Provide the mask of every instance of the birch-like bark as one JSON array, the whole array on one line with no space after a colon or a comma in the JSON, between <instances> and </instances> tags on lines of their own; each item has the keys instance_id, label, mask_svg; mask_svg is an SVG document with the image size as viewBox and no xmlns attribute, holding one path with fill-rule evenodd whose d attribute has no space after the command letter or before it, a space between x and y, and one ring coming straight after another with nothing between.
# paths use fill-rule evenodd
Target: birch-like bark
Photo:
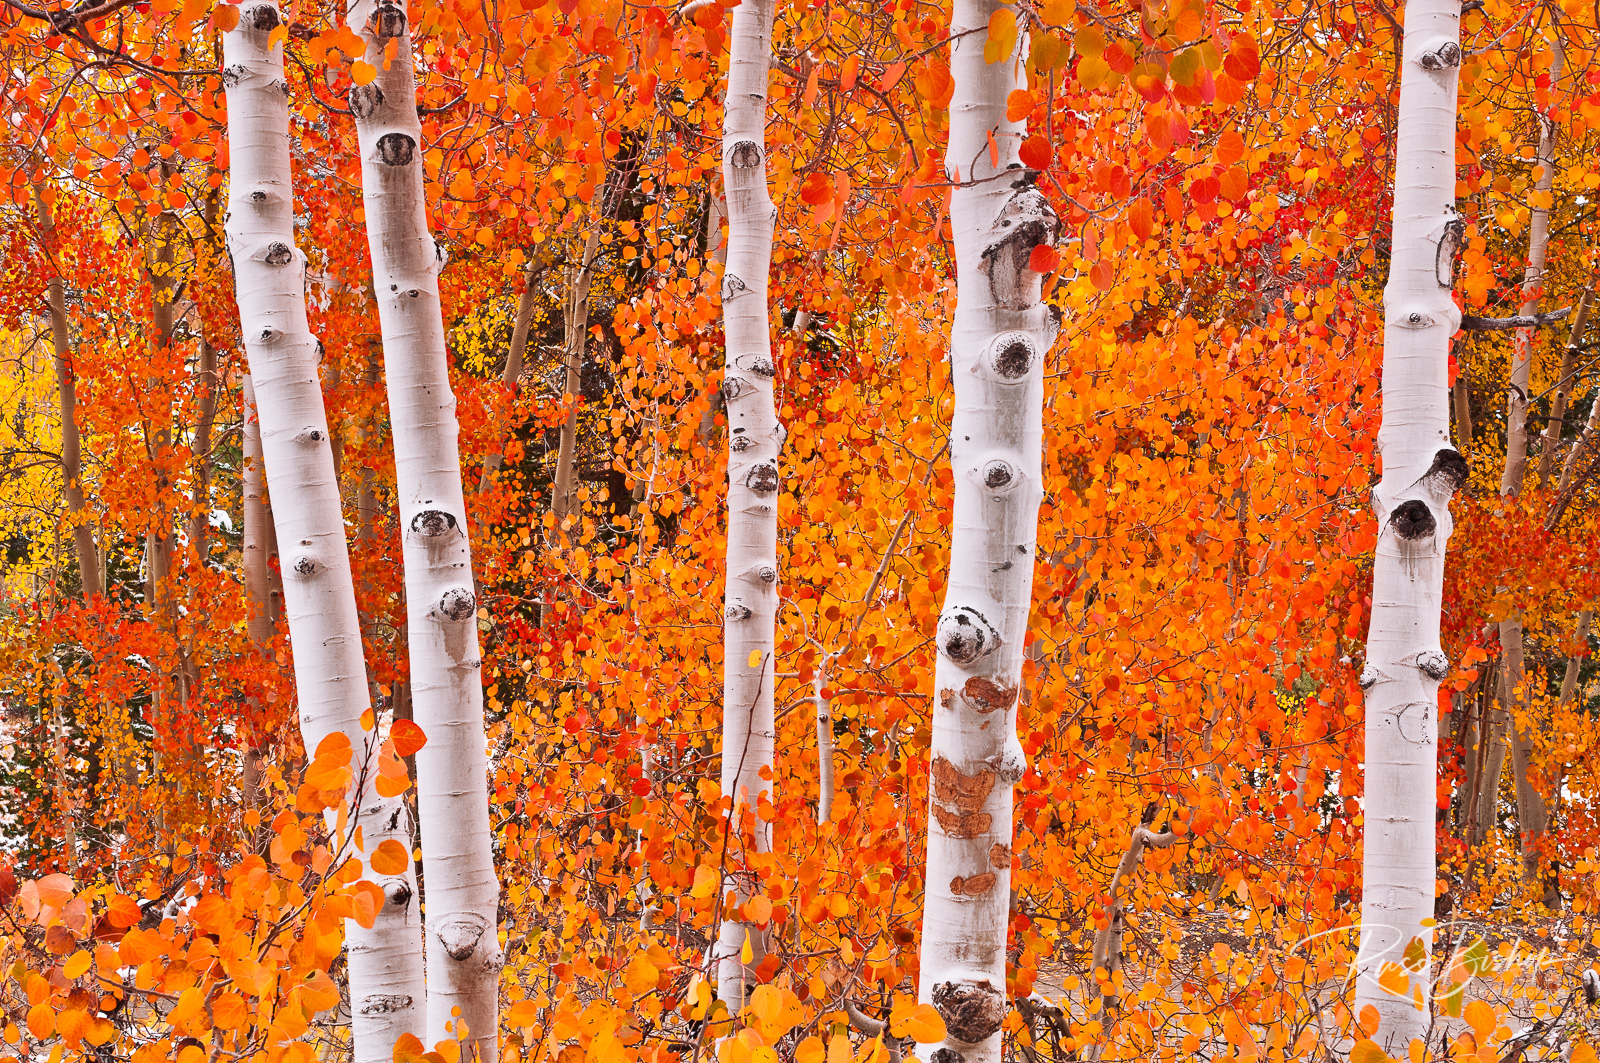
<instances>
[{"instance_id":1,"label":"birch-like bark","mask_svg":"<svg viewBox=\"0 0 1600 1063\"><path fill-rule=\"evenodd\" d=\"M833 756L834 750L833 720L830 701L826 693L834 655L821 650L819 645L819 655L813 679L813 703L815 711L815 726L818 748L818 802L817 819L819 824L831 821L835 789Z\"/></svg>"},{"instance_id":2,"label":"birch-like bark","mask_svg":"<svg viewBox=\"0 0 1600 1063\"><path fill-rule=\"evenodd\" d=\"M1145 822L1135 828L1129 845L1114 874L1107 893L1110 899L1105 925L1099 928L1095 936L1092 955L1090 997L1101 994L1103 1008L1107 1011L1117 1003L1117 997L1112 987L1114 974L1121 964L1123 954L1121 944L1125 919L1121 903L1121 893L1124 883L1129 882L1140 868L1145 848L1166 848L1178 841L1178 835L1169 831L1160 833L1152 832ZM1102 983L1098 981L1101 971L1105 971L1106 981Z\"/></svg>"},{"instance_id":3,"label":"birch-like bark","mask_svg":"<svg viewBox=\"0 0 1600 1063\"><path fill-rule=\"evenodd\" d=\"M287 546L284 593L304 744L311 752L332 732L349 737L357 769L375 775L376 734L362 729L361 716L370 706L354 588L317 367L319 347L308 326L304 292L306 259L293 245L294 205L282 46L271 35L283 23L273 0L245 5L236 28L224 35L224 80L228 100L231 170L227 238L234 269L241 324L258 413L265 472L277 499L274 514L280 541ZM420 924L414 875L409 863L402 875L384 876L365 870L383 889L386 900L371 930L346 922L355 1063L391 1063L397 1037L420 1030L424 994ZM366 791L352 794L367 853L392 838L409 854L413 842L403 800Z\"/></svg>"},{"instance_id":4,"label":"birch-like bark","mask_svg":"<svg viewBox=\"0 0 1600 1063\"><path fill-rule=\"evenodd\" d=\"M252 380L247 374L242 383L242 473L243 521L241 566L248 610L247 633L253 644L262 648L269 643L277 615L273 606L267 528L271 516L265 501L265 475L259 419Z\"/></svg>"},{"instance_id":5,"label":"birch-like bark","mask_svg":"<svg viewBox=\"0 0 1600 1063\"><path fill-rule=\"evenodd\" d=\"M955 0L950 34L953 83L948 159L958 293L950 344L955 392L950 451L954 493L949 587L937 625L925 906L920 961L920 999L938 1009L948 1029L945 1042L918 1046L918 1056L944 1063L998 1063L1006 1005L1005 974L1012 855L1013 789L1027 767L1015 730L1035 558L1041 483L1043 366L1056 332L1051 312L1042 301L1042 275L1029 268L1034 249L1056 243L1059 221L1017 156L1027 125L1006 118L1008 95L1027 88L1024 34L1017 53L986 62L987 28L1000 0Z\"/></svg>"},{"instance_id":6,"label":"birch-like bark","mask_svg":"<svg viewBox=\"0 0 1600 1063\"><path fill-rule=\"evenodd\" d=\"M1593 610L1585 609L1578 614L1574 639L1580 650L1568 658L1560 691L1558 708L1564 708L1572 702L1575 696L1582 662L1587 655L1587 645L1593 618Z\"/></svg>"},{"instance_id":7,"label":"birch-like bark","mask_svg":"<svg viewBox=\"0 0 1600 1063\"><path fill-rule=\"evenodd\" d=\"M1355 1011L1373 1005L1381 1018L1375 1040L1388 1054L1403 1054L1430 1024L1430 967L1406 963L1407 954L1431 956L1436 874L1437 689L1450 667L1438 640L1446 546L1452 527L1447 503L1468 474L1465 459L1450 445L1449 340L1461 318L1451 294L1453 253L1462 229L1454 208L1457 74L1461 59L1458 0L1410 0L1406 7L1397 123L1392 264L1385 292L1385 339L1382 377L1383 417L1378 439L1384 473L1372 496L1378 527L1367 660L1361 678L1366 707L1363 893ZM1404 979L1405 991L1393 994L1378 979L1388 963Z\"/></svg>"},{"instance_id":8,"label":"birch-like bark","mask_svg":"<svg viewBox=\"0 0 1600 1063\"><path fill-rule=\"evenodd\" d=\"M373 83L352 89L350 103L359 138L366 221L383 344L402 535L413 717L428 739L417 755L417 796L427 891L428 1043L454 1039L481 1063L495 1063L498 1044L498 978L504 960L498 933L499 888L491 848L477 603L459 454L456 401L451 389L438 279L445 257L427 229L421 135L408 20L402 5L359 0L349 7L350 26L366 43L365 59L379 71Z\"/></svg>"},{"instance_id":9,"label":"birch-like bark","mask_svg":"<svg viewBox=\"0 0 1600 1063\"><path fill-rule=\"evenodd\" d=\"M66 311L64 283L58 271L53 273L46 289L61 427L61 461L66 521L71 528L83 597L104 592L104 585L99 552L88 516L82 485L81 437L76 420L76 388L71 356L69 322ZM42 244L53 253L55 244L54 218L42 188L36 183L33 190Z\"/></svg>"},{"instance_id":10,"label":"birch-like bark","mask_svg":"<svg viewBox=\"0 0 1600 1063\"><path fill-rule=\"evenodd\" d=\"M728 499L721 791L732 800L729 845L745 834L759 853L771 850L771 827L758 813L761 803L770 801L775 738L774 695L774 646L777 600L777 507L780 453L784 435L775 408L768 289L775 212L768 188L765 139L773 0L747 0L733 9L728 82L722 144L722 173L727 202L728 238L721 293L727 359L723 386L728 420ZM721 925L716 946L718 997L737 1015L768 947L766 930L728 917ZM728 854L728 885L741 906L750 894L751 882L737 853ZM749 965L740 959L749 940Z\"/></svg>"}]
</instances>

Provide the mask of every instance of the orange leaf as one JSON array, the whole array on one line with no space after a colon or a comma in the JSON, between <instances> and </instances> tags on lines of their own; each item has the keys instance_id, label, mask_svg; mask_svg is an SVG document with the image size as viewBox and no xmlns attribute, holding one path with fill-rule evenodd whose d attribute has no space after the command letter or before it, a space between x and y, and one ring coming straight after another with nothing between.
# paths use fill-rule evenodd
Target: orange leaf
<instances>
[{"instance_id":1,"label":"orange leaf","mask_svg":"<svg viewBox=\"0 0 1600 1063\"><path fill-rule=\"evenodd\" d=\"M422 1057L427 1052L422 1041L412 1033L407 1032L400 1035L395 1043L393 1051L393 1060L397 1063L409 1063Z\"/></svg>"},{"instance_id":2,"label":"orange leaf","mask_svg":"<svg viewBox=\"0 0 1600 1063\"><path fill-rule=\"evenodd\" d=\"M1006 117L1008 121L1017 122L1025 120L1036 107L1037 102L1033 94L1025 89L1018 89L1009 93L1007 100Z\"/></svg>"},{"instance_id":3,"label":"orange leaf","mask_svg":"<svg viewBox=\"0 0 1600 1063\"><path fill-rule=\"evenodd\" d=\"M998 170L999 164L999 149L992 129L986 131L991 165Z\"/></svg>"},{"instance_id":4,"label":"orange leaf","mask_svg":"<svg viewBox=\"0 0 1600 1063\"><path fill-rule=\"evenodd\" d=\"M1350 1063L1385 1063L1389 1058L1374 1041L1364 1038L1356 1043L1351 1050L1349 1058Z\"/></svg>"},{"instance_id":5,"label":"orange leaf","mask_svg":"<svg viewBox=\"0 0 1600 1063\"><path fill-rule=\"evenodd\" d=\"M411 756L426 745L427 738L422 728L413 721L402 719L394 721L390 733L390 738L394 745L395 751L401 757Z\"/></svg>"},{"instance_id":6,"label":"orange leaf","mask_svg":"<svg viewBox=\"0 0 1600 1063\"><path fill-rule=\"evenodd\" d=\"M745 903L744 908L745 917L750 921L763 926L770 921L773 908L771 900L764 896L758 896L752 898Z\"/></svg>"},{"instance_id":7,"label":"orange leaf","mask_svg":"<svg viewBox=\"0 0 1600 1063\"><path fill-rule=\"evenodd\" d=\"M369 856L368 864L375 873L382 875L397 875L403 873L409 865L409 855L403 845L395 839L387 839L379 844Z\"/></svg>"},{"instance_id":8,"label":"orange leaf","mask_svg":"<svg viewBox=\"0 0 1600 1063\"><path fill-rule=\"evenodd\" d=\"M994 12L989 20L987 38L984 47L984 56L986 63L991 65L1011 58L1015 51L1018 35L1016 16L1011 9L1003 7Z\"/></svg>"},{"instance_id":9,"label":"orange leaf","mask_svg":"<svg viewBox=\"0 0 1600 1063\"><path fill-rule=\"evenodd\" d=\"M240 18L239 9L235 6L224 3L217 6L212 12L211 21L214 27L219 31L225 33L233 31L238 25Z\"/></svg>"},{"instance_id":10,"label":"orange leaf","mask_svg":"<svg viewBox=\"0 0 1600 1063\"><path fill-rule=\"evenodd\" d=\"M1237 162L1243 157L1245 149L1244 141L1238 132L1232 129L1227 129L1220 134L1215 149L1216 162L1225 166Z\"/></svg>"},{"instance_id":11,"label":"orange leaf","mask_svg":"<svg viewBox=\"0 0 1600 1063\"><path fill-rule=\"evenodd\" d=\"M1154 213L1150 203L1146 200L1138 200L1130 205L1127 216L1128 226L1137 238L1142 241L1150 238L1154 231Z\"/></svg>"},{"instance_id":12,"label":"orange leaf","mask_svg":"<svg viewBox=\"0 0 1600 1063\"><path fill-rule=\"evenodd\" d=\"M343 731L332 731L320 740L313 755L313 760L341 760L348 764L351 747L350 739ZM340 752L344 752L344 758L339 757Z\"/></svg>"}]
</instances>

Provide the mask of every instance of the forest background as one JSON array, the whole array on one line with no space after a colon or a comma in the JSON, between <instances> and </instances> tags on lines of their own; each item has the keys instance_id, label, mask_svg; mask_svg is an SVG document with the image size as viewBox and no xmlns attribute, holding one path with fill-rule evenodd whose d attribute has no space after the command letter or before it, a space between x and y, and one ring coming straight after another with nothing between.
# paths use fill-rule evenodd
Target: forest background
<instances>
[{"instance_id":1,"label":"forest background","mask_svg":"<svg viewBox=\"0 0 1600 1063\"><path fill-rule=\"evenodd\" d=\"M779 8L772 35L767 174L776 208L770 299L776 408L783 425L773 780L773 851L742 854L757 887L739 917L772 933L742 1034L714 1049L708 948L729 897L718 887L732 840L719 783L727 430L719 297L725 257L721 135L732 9L716 2L432 1L411 6L429 223L450 258L440 277L474 553L503 967L500 1045L507 1059L878 1058L925 1032L913 1007L923 895L935 625L950 563L953 257L945 153L950 115L949 10L923 1L799 3ZM985 45L1026 72L1007 117L1029 123L1019 153L1062 223L1058 245L1034 252L1061 329L1045 363L1043 507L1017 735L1030 765L1018 786L1010 897L1007 1058L1311 1058L1363 1023L1344 994L1362 857L1362 646L1370 616L1383 285L1387 274L1402 14L1377 1L1016 3L998 7ZM5 243L0 325L5 563L3 616L4 1040L13 1058L309 1060L349 1050L342 922L371 907L322 819L328 780L301 741L275 562L252 581L245 560L272 552L223 223L229 155L220 41L238 10L195 0L111 0L46 11L9 0L0 12ZM1468 320L1451 353L1454 435L1471 475L1457 495L1442 622L1437 914L1463 947L1444 951L1440 1012L1439 1058L1592 1057L1594 1014L1577 986L1600 952L1600 697L1590 656L1600 509L1600 340L1585 324L1596 272L1600 11L1578 1L1472 0L1462 11L1455 295ZM309 1L282 7L300 246L373 693L390 779L428 736L403 726L412 706L394 467L351 91L376 75L341 11ZM1501 493L1516 416L1524 399L1532 458L1523 490ZM415 1042L395 1056L455 1063L461 1044ZM1490 319L1564 310L1527 327ZM1525 284L1536 232L1547 264Z\"/></svg>"}]
</instances>

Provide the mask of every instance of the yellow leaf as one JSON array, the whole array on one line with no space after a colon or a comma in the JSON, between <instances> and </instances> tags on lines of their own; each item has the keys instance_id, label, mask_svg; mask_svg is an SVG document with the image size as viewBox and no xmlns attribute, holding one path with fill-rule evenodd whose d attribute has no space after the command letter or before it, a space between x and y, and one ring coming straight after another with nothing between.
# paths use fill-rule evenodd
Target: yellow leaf
<instances>
[{"instance_id":1,"label":"yellow leaf","mask_svg":"<svg viewBox=\"0 0 1600 1063\"><path fill-rule=\"evenodd\" d=\"M717 891L721 877L717 869L708 865L699 865L695 871L694 881L691 891L691 896L698 899L703 899L713 896Z\"/></svg>"},{"instance_id":2,"label":"yellow leaf","mask_svg":"<svg viewBox=\"0 0 1600 1063\"><path fill-rule=\"evenodd\" d=\"M928 1044L940 1042L946 1039L947 1031L943 1019L932 1005L925 1003L917 1003L908 999L896 1003L890 1014L890 1032L897 1037L910 1037L919 1043Z\"/></svg>"},{"instance_id":3,"label":"yellow leaf","mask_svg":"<svg viewBox=\"0 0 1600 1063\"><path fill-rule=\"evenodd\" d=\"M356 85L365 85L371 83L376 77L377 71L375 67L362 60L356 60L352 65L351 76Z\"/></svg>"},{"instance_id":4,"label":"yellow leaf","mask_svg":"<svg viewBox=\"0 0 1600 1063\"><path fill-rule=\"evenodd\" d=\"M994 12L989 22L987 38L984 47L984 55L986 63L991 64L1010 59L1014 53L1018 35L1015 13L1006 7Z\"/></svg>"},{"instance_id":5,"label":"yellow leaf","mask_svg":"<svg viewBox=\"0 0 1600 1063\"><path fill-rule=\"evenodd\" d=\"M749 964L753 962L754 958L752 943L749 933L747 929L741 952L741 962L745 964Z\"/></svg>"},{"instance_id":6,"label":"yellow leaf","mask_svg":"<svg viewBox=\"0 0 1600 1063\"><path fill-rule=\"evenodd\" d=\"M850 1057L850 1047L848 1037L843 1035L837 1035L830 1040L827 1051L827 1063L849 1063Z\"/></svg>"},{"instance_id":7,"label":"yellow leaf","mask_svg":"<svg viewBox=\"0 0 1600 1063\"><path fill-rule=\"evenodd\" d=\"M747 663L748 667L753 668L758 667L761 663L763 655L759 649L751 651L747 659Z\"/></svg>"},{"instance_id":8,"label":"yellow leaf","mask_svg":"<svg viewBox=\"0 0 1600 1063\"><path fill-rule=\"evenodd\" d=\"M1380 1047L1372 1039L1364 1038L1356 1043L1351 1050L1349 1058L1350 1063L1386 1063L1388 1058Z\"/></svg>"},{"instance_id":9,"label":"yellow leaf","mask_svg":"<svg viewBox=\"0 0 1600 1063\"><path fill-rule=\"evenodd\" d=\"M73 954L64 965L63 972L67 979L77 979L87 972L91 964L92 957L88 952L80 950Z\"/></svg>"},{"instance_id":10,"label":"yellow leaf","mask_svg":"<svg viewBox=\"0 0 1600 1063\"><path fill-rule=\"evenodd\" d=\"M756 988L751 996L749 1006L761 1021L768 1024L775 1024L782 1013L782 999L779 990L771 985L761 985Z\"/></svg>"},{"instance_id":11,"label":"yellow leaf","mask_svg":"<svg viewBox=\"0 0 1600 1063\"><path fill-rule=\"evenodd\" d=\"M636 996L643 995L654 990L657 985L659 971L644 954L636 954L623 972L623 981L628 990Z\"/></svg>"}]
</instances>

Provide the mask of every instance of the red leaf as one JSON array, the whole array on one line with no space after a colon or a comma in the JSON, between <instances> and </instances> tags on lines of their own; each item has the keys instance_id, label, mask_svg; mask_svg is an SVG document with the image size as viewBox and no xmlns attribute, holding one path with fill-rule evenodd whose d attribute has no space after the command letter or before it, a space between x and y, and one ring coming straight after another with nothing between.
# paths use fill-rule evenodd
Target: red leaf
<instances>
[{"instance_id":1,"label":"red leaf","mask_svg":"<svg viewBox=\"0 0 1600 1063\"><path fill-rule=\"evenodd\" d=\"M1049 143L1045 138L1038 136L1031 136L1024 140L1020 147L1019 156L1024 165L1035 170L1044 170L1048 168L1052 160L1052 151Z\"/></svg>"},{"instance_id":2,"label":"red leaf","mask_svg":"<svg viewBox=\"0 0 1600 1063\"><path fill-rule=\"evenodd\" d=\"M403 757L412 755L425 745L427 738L422 728L412 720L396 720L392 726L390 736L397 754Z\"/></svg>"},{"instance_id":3,"label":"red leaf","mask_svg":"<svg viewBox=\"0 0 1600 1063\"><path fill-rule=\"evenodd\" d=\"M1031 271L1042 274L1052 272L1060 261L1060 254L1055 248L1045 244L1040 244L1035 246L1030 254L1028 267Z\"/></svg>"}]
</instances>

